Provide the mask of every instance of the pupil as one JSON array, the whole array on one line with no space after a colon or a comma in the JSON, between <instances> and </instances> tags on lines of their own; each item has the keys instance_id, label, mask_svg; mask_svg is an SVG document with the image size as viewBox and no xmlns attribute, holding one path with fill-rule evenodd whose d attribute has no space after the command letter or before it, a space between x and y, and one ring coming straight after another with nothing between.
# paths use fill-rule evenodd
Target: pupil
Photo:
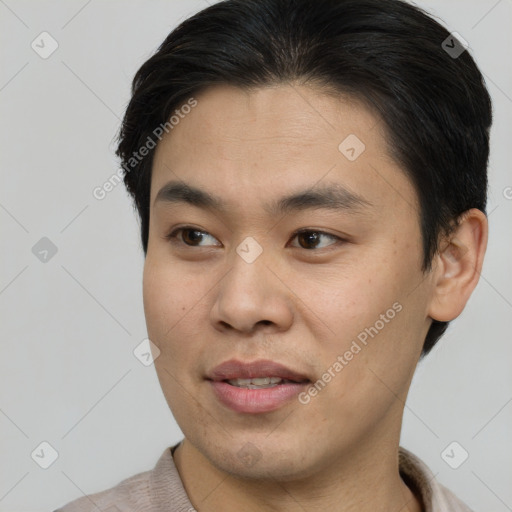
<instances>
[{"instance_id":1,"label":"pupil","mask_svg":"<svg viewBox=\"0 0 512 512\"><path fill-rule=\"evenodd\" d=\"M306 245L317 242L318 238L318 233L312 232L308 232L306 233L302 233L301 236L302 238L307 240L306 243Z\"/></svg>"},{"instance_id":2,"label":"pupil","mask_svg":"<svg viewBox=\"0 0 512 512\"><path fill-rule=\"evenodd\" d=\"M200 231L196 230L185 230L186 238L191 239L192 242L202 241L201 240L202 235ZM195 237L194 235L190 236L190 234L195 234Z\"/></svg>"}]
</instances>

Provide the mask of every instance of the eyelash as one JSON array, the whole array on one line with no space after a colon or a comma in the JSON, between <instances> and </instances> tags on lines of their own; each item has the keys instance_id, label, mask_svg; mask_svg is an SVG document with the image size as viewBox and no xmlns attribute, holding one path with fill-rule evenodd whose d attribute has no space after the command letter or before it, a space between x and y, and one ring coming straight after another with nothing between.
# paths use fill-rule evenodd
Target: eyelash
<instances>
[{"instance_id":1,"label":"eyelash","mask_svg":"<svg viewBox=\"0 0 512 512\"><path fill-rule=\"evenodd\" d=\"M293 248L303 249L309 252L316 252L323 249L327 249L345 242L346 240L338 236L316 229L302 229L296 231L293 233L292 240L301 234L313 233L325 236L336 241L335 243L323 248L317 249L316 248L310 249L305 249L301 247L295 247ZM199 246L189 245L178 239L178 234L183 231L196 231L202 234L206 234L212 236L207 232L196 228L192 226L182 226L172 231L164 237L173 244L185 246L187 248L203 248L206 246Z\"/></svg>"}]
</instances>

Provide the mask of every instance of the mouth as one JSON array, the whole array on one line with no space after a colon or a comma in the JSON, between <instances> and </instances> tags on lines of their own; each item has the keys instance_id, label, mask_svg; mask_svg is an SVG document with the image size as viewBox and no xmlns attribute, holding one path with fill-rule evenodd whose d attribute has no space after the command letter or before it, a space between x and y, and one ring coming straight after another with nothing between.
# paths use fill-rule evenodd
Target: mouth
<instances>
[{"instance_id":1,"label":"mouth","mask_svg":"<svg viewBox=\"0 0 512 512\"><path fill-rule=\"evenodd\" d=\"M252 389L263 389L272 388L284 384L295 384L303 382L308 382L307 380L299 382L291 380L285 379L276 376L274 377L260 377L249 379L238 378L236 379L223 380L222 382L226 382L233 386L241 388Z\"/></svg>"},{"instance_id":2,"label":"mouth","mask_svg":"<svg viewBox=\"0 0 512 512\"><path fill-rule=\"evenodd\" d=\"M252 414L270 412L282 407L299 394L311 381L306 375L275 362L267 360L261 360L250 363L245 363L235 360L229 360L214 368L207 377L214 395L220 404L238 413Z\"/></svg>"},{"instance_id":3,"label":"mouth","mask_svg":"<svg viewBox=\"0 0 512 512\"><path fill-rule=\"evenodd\" d=\"M231 359L222 363L216 367L206 376L208 380L217 381L227 381L235 385L246 385L251 384L261 386L275 385L280 383L280 381L303 382L310 380L306 374L270 360L259 360L246 363L235 359Z\"/></svg>"}]
</instances>

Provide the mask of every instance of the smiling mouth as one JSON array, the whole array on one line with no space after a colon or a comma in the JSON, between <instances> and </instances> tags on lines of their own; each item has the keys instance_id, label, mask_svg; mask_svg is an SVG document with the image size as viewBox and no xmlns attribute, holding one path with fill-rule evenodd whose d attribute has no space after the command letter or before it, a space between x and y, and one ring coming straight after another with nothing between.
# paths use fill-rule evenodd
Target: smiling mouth
<instances>
[{"instance_id":1,"label":"smiling mouth","mask_svg":"<svg viewBox=\"0 0 512 512\"><path fill-rule=\"evenodd\" d=\"M304 383L308 381L298 382L286 379L279 377L259 377L255 378L245 379L246 378L228 379L223 381L233 386L241 388L252 389L263 389L276 387L283 384L293 384Z\"/></svg>"},{"instance_id":2,"label":"smiling mouth","mask_svg":"<svg viewBox=\"0 0 512 512\"><path fill-rule=\"evenodd\" d=\"M305 373L289 368L282 364L271 360L261 360L246 362L235 359L230 359L212 369L205 377L216 400L224 407L241 414L256 414L272 412L290 404L311 381Z\"/></svg>"},{"instance_id":3,"label":"smiling mouth","mask_svg":"<svg viewBox=\"0 0 512 512\"><path fill-rule=\"evenodd\" d=\"M214 395L220 404L237 413L242 414L255 414L268 413L274 411L291 404L310 381L307 380L299 382L277 377L259 377L247 379L241 378L221 380L208 380Z\"/></svg>"}]
</instances>

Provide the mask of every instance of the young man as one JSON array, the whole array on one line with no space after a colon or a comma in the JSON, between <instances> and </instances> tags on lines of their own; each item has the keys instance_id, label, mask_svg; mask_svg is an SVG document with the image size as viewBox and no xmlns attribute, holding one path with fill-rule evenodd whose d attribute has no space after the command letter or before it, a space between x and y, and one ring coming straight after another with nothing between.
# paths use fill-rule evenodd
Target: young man
<instances>
[{"instance_id":1,"label":"young man","mask_svg":"<svg viewBox=\"0 0 512 512\"><path fill-rule=\"evenodd\" d=\"M73 501L59 511L297 511L468 511L468 507L435 480L425 464L398 445L404 405L417 361L431 350L450 322L460 314L478 281L487 242L486 197L491 104L479 70L461 42L419 9L397 0L229 0L211 6L179 25L137 73L120 136L119 153L125 172L125 181L140 215L144 253L144 308L158 377L169 406L186 438L165 451L153 470L133 476L112 489Z\"/></svg>"}]
</instances>

